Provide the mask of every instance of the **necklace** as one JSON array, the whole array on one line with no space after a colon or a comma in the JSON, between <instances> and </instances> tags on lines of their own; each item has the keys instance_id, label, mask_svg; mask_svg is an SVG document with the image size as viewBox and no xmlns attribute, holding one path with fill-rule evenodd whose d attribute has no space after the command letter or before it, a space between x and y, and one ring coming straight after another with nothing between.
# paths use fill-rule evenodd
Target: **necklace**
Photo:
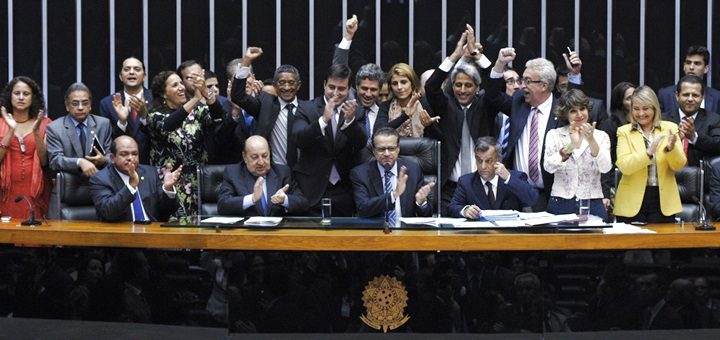
<instances>
[{"instance_id":1,"label":"necklace","mask_svg":"<svg viewBox=\"0 0 720 340\"><path fill-rule=\"evenodd\" d=\"M31 119L29 118L23 121L21 121L15 120L16 123L24 123L29 121Z\"/></svg>"}]
</instances>

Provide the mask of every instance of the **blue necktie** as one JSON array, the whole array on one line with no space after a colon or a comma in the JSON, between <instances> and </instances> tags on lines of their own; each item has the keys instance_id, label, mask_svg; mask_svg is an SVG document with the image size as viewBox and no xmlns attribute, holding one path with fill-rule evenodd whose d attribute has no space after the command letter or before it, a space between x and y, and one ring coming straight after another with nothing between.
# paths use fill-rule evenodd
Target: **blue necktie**
<instances>
[{"instance_id":1,"label":"blue necktie","mask_svg":"<svg viewBox=\"0 0 720 340\"><path fill-rule=\"evenodd\" d=\"M265 193L264 189L262 195L261 199L261 203L264 215L267 216L269 215L269 212L267 199Z\"/></svg>"},{"instance_id":2,"label":"blue necktie","mask_svg":"<svg viewBox=\"0 0 720 340\"><path fill-rule=\"evenodd\" d=\"M364 110L365 116L365 128L367 137L370 138L372 137L372 131L371 129L369 116L370 110L369 108L365 108L365 112Z\"/></svg>"},{"instance_id":3,"label":"blue necktie","mask_svg":"<svg viewBox=\"0 0 720 340\"><path fill-rule=\"evenodd\" d=\"M392 195L393 188L392 187L392 179L393 173L389 170L385 170L385 194ZM397 221L397 214L394 206L393 205L392 210L386 211L388 224L391 226L395 226ZM398 199L399 201L399 196Z\"/></svg>"},{"instance_id":4,"label":"blue necktie","mask_svg":"<svg viewBox=\"0 0 720 340\"><path fill-rule=\"evenodd\" d=\"M135 193L134 199L132 203L133 211L134 212L133 221L137 222L142 221L146 221L146 218L143 212L142 203L140 195L139 190Z\"/></svg>"},{"instance_id":5,"label":"blue necktie","mask_svg":"<svg viewBox=\"0 0 720 340\"><path fill-rule=\"evenodd\" d=\"M500 142L502 150L503 150L503 154L505 154L509 141L510 129L510 117L503 114L504 121L501 133L499 137Z\"/></svg>"}]
</instances>

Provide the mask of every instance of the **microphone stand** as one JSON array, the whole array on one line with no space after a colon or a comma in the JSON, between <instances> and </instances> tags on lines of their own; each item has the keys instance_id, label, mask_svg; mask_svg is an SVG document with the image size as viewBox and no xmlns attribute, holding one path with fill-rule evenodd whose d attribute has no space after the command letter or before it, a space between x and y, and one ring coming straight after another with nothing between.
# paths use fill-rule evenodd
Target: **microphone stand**
<instances>
[{"instance_id":1,"label":"microphone stand","mask_svg":"<svg viewBox=\"0 0 720 340\"><path fill-rule=\"evenodd\" d=\"M704 161L700 159L700 191L699 196L700 194L699 205L699 225L695 227L696 230L703 231L713 231L717 229L714 226L708 223L706 216L706 210L704 206L704 176L705 172Z\"/></svg>"},{"instance_id":2,"label":"microphone stand","mask_svg":"<svg viewBox=\"0 0 720 340\"><path fill-rule=\"evenodd\" d=\"M388 201L392 198L389 196L385 198L384 221L383 226L383 233L385 234L389 234L391 233L391 229L389 223L389 213L388 215L389 209L389 205ZM392 196L392 192L388 194Z\"/></svg>"},{"instance_id":3,"label":"microphone stand","mask_svg":"<svg viewBox=\"0 0 720 340\"><path fill-rule=\"evenodd\" d=\"M21 222L21 225L26 226L38 226L42 224L42 222L35 219L35 214L33 209L32 204L25 196L21 195L16 197L15 202L15 203L19 203L21 200L25 200L25 201L28 205L30 213L29 214L29 218L26 220Z\"/></svg>"}]
</instances>

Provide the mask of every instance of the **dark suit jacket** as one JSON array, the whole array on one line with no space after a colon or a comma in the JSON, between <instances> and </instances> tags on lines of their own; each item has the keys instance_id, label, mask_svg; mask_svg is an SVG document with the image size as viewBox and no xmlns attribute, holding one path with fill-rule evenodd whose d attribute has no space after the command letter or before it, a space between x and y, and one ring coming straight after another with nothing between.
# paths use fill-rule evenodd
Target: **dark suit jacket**
<instances>
[{"instance_id":1,"label":"dark suit jacket","mask_svg":"<svg viewBox=\"0 0 720 340\"><path fill-rule=\"evenodd\" d=\"M109 222L120 221L133 221L131 207L134 197L112 164L89 178L89 184L90 194L94 203L98 216L101 220ZM143 205L150 221L166 221L177 207L177 200L169 198L162 188L163 183L159 178L156 168L148 165L139 164L137 172L141 179L138 186Z\"/></svg>"},{"instance_id":2,"label":"dark suit jacket","mask_svg":"<svg viewBox=\"0 0 720 340\"><path fill-rule=\"evenodd\" d=\"M111 123L113 140L117 137L123 135L131 136L138 144L140 155L140 162L143 164L150 164L149 154L150 152L150 138L149 131L143 127L141 122L134 121L128 116L126 131L123 131L117 126L118 118L112 104L113 98L112 94L103 98L100 103L99 115L109 119ZM152 101L152 95L150 90L144 88L143 93L145 101L145 105L149 108ZM122 102L125 103L125 94L122 90L120 91Z\"/></svg>"},{"instance_id":3,"label":"dark suit jacket","mask_svg":"<svg viewBox=\"0 0 720 340\"><path fill-rule=\"evenodd\" d=\"M294 177L308 201L309 206L315 206L320 200L327 188L332 167L334 163L340 176L342 184L346 186L348 193L352 189L349 179L350 170L356 165L357 155L367 142L367 138L365 133L357 122L357 117L345 130L340 129L345 124L344 113L340 113L336 135L333 140L331 123L326 126L324 135L322 134L319 123L319 119L323 114L325 107L324 97L320 96L311 101L312 109L296 115L292 138L294 142L302 151L294 170Z\"/></svg>"},{"instance_id":4,"label":"dark suit jacket","mask_svg":"<svg viewBox=\"0 0 720 340\"><path fill-rule=\"evenodd\" d=\"M504 157L503 162L508 169L514 169L515 155L515 149L527 123L531 108L531 106L524 101L523 91L516 91L512 97L508 96L504 93L504 89L505 83L503 78L492 79L489 79L485 97L485 102L489 112L501 112L510 113L511 121L511 126L510 137L508 145L508 150L503 150ZM543 169L545 151L544 146L546 145L544 141L548 131L561 126L554 114L557 103L557 98L553 96L550 116L545 130L542 134L543 142L543 150L540 150L540 166L542 170L543 183L545 188L552 188L554 176ZM549 198L551 190L545 190L545 199Z\"/></svg>"},{"instance_id":5,"label":"dark suit jacket","mask_svg":"<svg viewBox=\"0 0 720 340\"><path fill-rule=\"evenodd\" d=\"M357 208L358 216L363 217L368 217L383 216L385 211L393 210L396 203L392 203L390 195L384 192L383 179L378 169L378 163L376 159L372 161L362 164L352 169L350 176L352 183L355 203ZM399 172L401 166L406 166L408 177L405 190L399 199L403 216L412 217L419 216L424 217L432 215L432 208L429 203L419 208L415 202L415 195L419 188L423 186L423 175L420 166L415 162L398 159L397 163Z\"/></svg>"},{"instance_id":6,"label":"dark suit jacket","mask_svg":"<svg viewBox=\"0 0 720 340\"><path fill-rule=\"evenodd\" d=\"M477 205L480 209L493 210L497 209L508 210L520 210L524 207L534 205L538 197L538 194L527 181L527 175L521 171L510 170L511 175L508 184L505 184L503 180L499 177L495 204L492 208L489 203L481 177L477 172L461 176L451 202L448 206L448 210L451 216L456 217L463 217L460 212L467 205Z\"/></svg>"},{"instance_id":7,"label":"dark suit jacket","mask_svg":"<svg viewBox=\"0 0 720 340\"><path fill-rule=\"evenodd\" d=\"M78 136L71 118L67 115L55 120L47 126L46 139L49 162L50 169L54 171L67 171L76 174L81 174L80 168L77 165L77 159L90 154L92 150L93 140L93 136L97 136L99 141L105 150L107 159L109 164L110 149L112 130L109 119L91 114L89 114L85 121L87 131L86 136L87 143L86 150L86 154L83 153Z\"/></svg>"},{"instance_id":8,"label":"dark suit jacket","mask_svg":"<svg viewBox=\"0 0 720 340\"><path fill-rule=\"evenodd\" d=\"M461 147L463 120L463 110L453 95L446 95L441 88L442 83L448 77L448 73L437 67L425 85L426 96L433 113L441 117L439 125L443 138L441 160L442 166L440 183L447 181L458 159ZM474 98L466 116L472 140L476 140L483 136L497 136L494 120L498 111L490 112L486 111L483 96L478 95Z\"/></svg>"},{"instance_id":9,"label":"dark suit jacket","mask_svg":"<svg viewBox=\"0 0 720 340\"><path fill-rule=\"evenodd\" d=\"M676 85L671 85L660 89L657 93L661 112L673 111L679 108L679 104L675 96ZM705 86L704 91L705 110L712 112L719 112L720 108L720 91L710 87Z\"/></svg>"},{"instance_id":10,"label":"dark suit jacket","mask_svg":"<svg viewBox=\"0 0 720 340\"><path fill-rule=\"evenodd\" d=\"M233 83L231 97L233 102L237 104L255 118L254 134L263 136L271 144L271 135L281 109L278 97L261 91L257 98L246 94L245 90L247 79L240 79L234 78ZM298 99L298 107L294 109L294 117L288 116L287 126L288 132L286 160L289 167L293 168L297 161L297 145L291 136L294 129L294 125L300 115L307 113L313 109L311 103Z\"/></svg>"},{"instance_id":11,"label":"dark suit jacket","mask_svg":"<svg viewBox=\"0 0 720 340\"><path fill-rule=\"evenodd\" d=\"M218 203L218 213L222 215L241 216L263 216L264 214L261 201L259 200L252 206L247 209L243 209L243 200L245 196L253 193L255 181L258 179L249 172L245 163L241 162L230 166L225 169L222 183L219 190ZM301 192L295 188L291 187L287 194L288 198L289 209L286 210L282 205L275 205L270 201L270 197L275 194L278 190L287 184L292 185L291 172L290 168L284 165L277 164L273 164L270 171L266 176L266 192L270 216L283 216L287 214L295 214L302 215L307 209L307 202Z\"/></svg>"},{"instance_id":12,"label":"dark suit jacket","mask_svg":"<svg viewBox=\"0 0 720 340\"><path fill-rule=\"evenodd\" d=\"M212 135L205 137L204 141L206 149L208 153L208 164L233 164L242 161L242 154L245 140L250 136L248 127L242 115L237 121L232 118L232 103L225 97L221 96L217 96L217 101L221 104L224 114L219 118L213 119L213 123L211 127Z\"/></svg>"},{"instance_id":13,"label":"dark suit jacket","mask_svg":"<svg viewBox=\"0 0 720 340\"><path fill-rule=\"evenodd\" d=\"M694 122L697 137L696 144L689 143L687 156L688 160L688 165L693 166L699 166L699 161L704 158L720 155L720 116L716 113L700 108ZM680 120L680 114L679 109L662 113L662 119L679 124Z\"/></svg>"}]
</instances>

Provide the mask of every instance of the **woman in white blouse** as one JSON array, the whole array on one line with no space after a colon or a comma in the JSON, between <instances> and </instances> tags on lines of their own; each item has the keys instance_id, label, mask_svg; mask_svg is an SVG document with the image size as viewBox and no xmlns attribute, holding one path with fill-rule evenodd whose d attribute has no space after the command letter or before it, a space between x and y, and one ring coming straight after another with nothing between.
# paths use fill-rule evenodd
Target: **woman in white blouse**
<instances>
[{"instance_id":1,"label":"woman in white blouse","mask_svg":"<svg viewBox=\"0 0 720 340\"><path fill-rule=\"evenodd\" d=\"M544 166L545 170L554 175L554 182L547 208L549 213L560 214L577 213L579 200L590 199L590 214L606 219L608 214L602 202L603 196L601 184L601 174L610 171L612 164L610 152L610 141L608 136L605 132L595 129L595 123L589 125L588 120L589 113L592 109L592 105L587 96L580 90L572 89L559 98L556 110L556 116L564 126L551 130L547 134L545 143Z\"/></svg>"}]
</instances>

